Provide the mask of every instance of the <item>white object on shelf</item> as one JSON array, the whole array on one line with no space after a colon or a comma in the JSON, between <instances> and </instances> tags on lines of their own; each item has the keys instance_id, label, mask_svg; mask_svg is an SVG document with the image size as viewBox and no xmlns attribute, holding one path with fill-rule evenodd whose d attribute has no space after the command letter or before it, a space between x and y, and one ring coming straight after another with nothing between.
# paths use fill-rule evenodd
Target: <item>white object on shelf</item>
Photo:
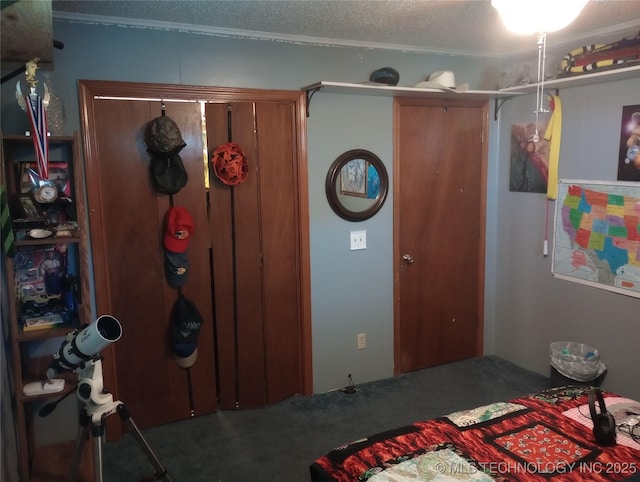
<instances>
[{"instance_id":1,"label":"white object on shelf","mask_svg":"<svg viewBox=\"0 0 640 482\"><path fill-rule=\"evenodd\" d=\"M59 392L63 390L65 385L65 379L54 379L50 382L33 382L25 384L23 388L23 394L26 396L35 396L45 394L55 393Z\"/></svg>"},{"instance_id":2,"label":"white object on shelf","mask_svg":"<svg viewBox=\"0 0 640 482\"><path fill-rule=\"evenodd\" d=\"M35 239L40 239L48 237L52 235L53 233L52 231L43 229L32 229L27 232L28 236Z\"/></svg>"}]
</instances>

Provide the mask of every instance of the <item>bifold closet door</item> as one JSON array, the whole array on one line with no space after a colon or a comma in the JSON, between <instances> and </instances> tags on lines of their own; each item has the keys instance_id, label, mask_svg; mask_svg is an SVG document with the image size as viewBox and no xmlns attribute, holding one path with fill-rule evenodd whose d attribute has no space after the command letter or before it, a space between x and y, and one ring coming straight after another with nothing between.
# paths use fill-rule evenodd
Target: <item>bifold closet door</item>
<instances>
[{"instance_id":1,"label":"bifold closet door","mask_svg":"<svg viewBox=\"0 0 640 482\"><path fill-rule=\"evenodd\" d=\"M97 314L112 314L123 326L122 338L112 345L115 353L115 379L105 377L105 389L112 392L127 405L134 420L142 429L216 411L215 362L209 257L208 223L204 180L202 131L200 104L192 102L167 102L166 115L175 120L187 145L180 153L189 177L188 184L173 196L173 204L186 207L192 216L196 227L187 251L190 264L188 280L182 291L197 307L204 320L199 336L198 359L190 369L179 368L173 358L169 343L170 311L179 293L167 284L164 272L163 244L164 216L170 205L170 196L157 193L152 186L149 171L149 156L144 138L145 129L150 121L161 114L161 103L157 101L93 98L87 101L90 126L85 138L87 187L96 295Z\"/></svg>"},{"instance_id":2,"label":"bifold closet door","mask_svg":"<svg viewBox=\"0 0 640 482\"><path fill-rule=\"evenodd\" d=\"M301 349L300 264L297 177L298 179L295 128L295 104L286 102L235 102L227 104L207 104L205 111L209 157L220 144L231 141L238 144L247 158L250 173L245 181L235 186L224 185L211 171L210 204L210 217L218 370L219 407L224 409L258 407L277 402L302 391Z\"/></svg>"}]
</instances>

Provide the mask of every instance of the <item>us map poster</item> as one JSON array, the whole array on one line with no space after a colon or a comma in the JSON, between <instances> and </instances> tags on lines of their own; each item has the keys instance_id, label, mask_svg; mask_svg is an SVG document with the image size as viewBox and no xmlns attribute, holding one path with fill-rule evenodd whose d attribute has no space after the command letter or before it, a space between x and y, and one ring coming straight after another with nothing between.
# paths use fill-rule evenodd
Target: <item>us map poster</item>
<instances>
[{"instance_id":1,"label":"us map poster","mask_svg":"<svg viewBox=\"0 0 640 482\"><path fill-rule=\"evenodd\" d=\"M554 240L552 254L552 273L556 277L640 298L640 184L631 182L584 181L576 180L559 180L554 219Z\"/></svg>"}]
</instances>

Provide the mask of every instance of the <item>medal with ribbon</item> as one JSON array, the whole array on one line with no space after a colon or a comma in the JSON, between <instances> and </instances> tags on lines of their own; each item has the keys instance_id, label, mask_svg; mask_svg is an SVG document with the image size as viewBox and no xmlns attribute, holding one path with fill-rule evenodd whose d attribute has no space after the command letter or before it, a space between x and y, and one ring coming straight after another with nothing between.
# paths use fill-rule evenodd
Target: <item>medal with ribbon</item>
<instances>
[{"instance_id":1,"label":"medal with ribbon","mask_svg":"<svg viewBox=\"0 0 640 482\"><path fill-rule=\"evenodd\" d=\"M25 107L30 123L32 137L36 154L38 173L42 181L48 180L49 176L48 170L49 146L47 131L46 105L43 99L36 91L37 80L35 78L35 73L38 67L39 58L35 58L26 63L26 81L30 89L29 93L25 97Z\"/></svg>"}]
</instances>

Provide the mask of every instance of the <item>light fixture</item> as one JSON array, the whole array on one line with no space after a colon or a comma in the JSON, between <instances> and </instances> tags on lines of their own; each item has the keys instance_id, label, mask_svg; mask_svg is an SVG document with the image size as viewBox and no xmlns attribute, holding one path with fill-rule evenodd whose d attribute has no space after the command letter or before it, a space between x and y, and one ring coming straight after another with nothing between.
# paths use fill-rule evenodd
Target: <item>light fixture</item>
<instances>
[{"instance_id":1,"label":"light fixture","mask_svg":"<svg viewBox=\"0 0 640 482\"><path fill-rule=\"evenodd\" d=\"M567 26L574 21L584 8L588 0L492 0L491 4L498 12L507 29L514 33L521 35L527 35L538 34L538 68L537 75L536 122L534 133L532 140L537 143L540 138L538 130L538 114L550 112L543 106L544 92L546 49L546 34L559 30Z\"/></svg>"},{"instance_id":2,"label":"light fixture","mask_svg":"<svg viewBox=\"0 0 640 482\"><path fill-rule=\"evenodd\" d=\"M584 8L588 0L492 0L491 4L499 13L507 29L516 34L527 35L553 32L562 29L574 21Z\"/></svg>"},{"instance_id":3,"label":"light fixture","mask_svg":"<svg viewBox=\"0 0 640 482\"><path fill-rule=\"evenodd\" d=\"M546 38L547 34L564 28L574 21L584 8L588 0L492 0L491 4L498 12L507 29L514 33L521 35L538 34L538 63L536 93L535 126L531 140L536 144L540 139L538 128L538 114L550 112L543 106L544 92L546 49ZM557 159L549 159L549 175L547 193L547 199L555 199L555 184L552 188L551 181L552 177L557 179ZM545 224L545 236L543 250L543 255L548 256L548 223L549 203L546 202L547 220ZM556 109L561 112L558 95L553 97L557 102ZM555 133L555 142L559 142L559 136Z\"/></svg>"}]
</instances>

